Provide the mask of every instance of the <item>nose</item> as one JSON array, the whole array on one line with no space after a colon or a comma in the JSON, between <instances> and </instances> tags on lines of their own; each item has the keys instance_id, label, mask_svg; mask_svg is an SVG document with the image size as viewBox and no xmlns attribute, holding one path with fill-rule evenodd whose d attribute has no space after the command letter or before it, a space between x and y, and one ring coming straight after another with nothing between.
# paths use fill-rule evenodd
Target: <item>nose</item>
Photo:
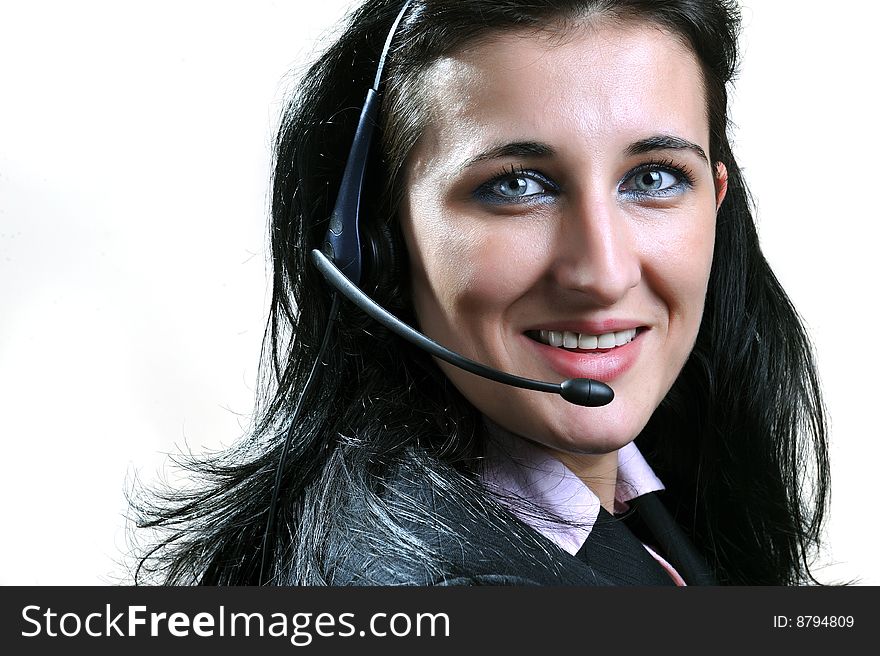
<instances>
[{"instance_id":1,"label":"nose","mask_svg":"<svg viewBox=\"0 0 880 656\"><path fill-rule=\"evenodd\" d=\"M561 288L577 291L590 297L592 302L602 306L610 306L620 300L629 290L637 285L641 278L641 263L638 251L627 216L613 201L596 194L590 194L571 204L563 213L559 227L553 268L556 282Z\"/></svg>"}]
</instances>

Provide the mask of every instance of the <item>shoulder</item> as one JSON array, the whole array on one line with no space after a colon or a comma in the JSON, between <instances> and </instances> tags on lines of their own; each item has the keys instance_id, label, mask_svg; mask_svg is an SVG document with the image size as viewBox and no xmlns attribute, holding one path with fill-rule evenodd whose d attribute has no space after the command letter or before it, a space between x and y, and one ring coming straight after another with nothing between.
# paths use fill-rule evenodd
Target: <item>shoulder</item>
<instances>
[{"instance_id":1,"label":"shoulder","mask_svg":"<svg viewBox=\"0 0 880 656\"><path fill-rule=\"evenodd\" d=\"M499 507L487 501L485 492L460 486L436 476L399 467L385 481L380 499L381 508L364 508L360 517L353 518L353 525L343 544L334 545L335 558L330 581L332 585L602 585L607 583L585 563L573 557ZM381 521L374 516L377 511L388 513Z\"/></svg>"}]
</instances>

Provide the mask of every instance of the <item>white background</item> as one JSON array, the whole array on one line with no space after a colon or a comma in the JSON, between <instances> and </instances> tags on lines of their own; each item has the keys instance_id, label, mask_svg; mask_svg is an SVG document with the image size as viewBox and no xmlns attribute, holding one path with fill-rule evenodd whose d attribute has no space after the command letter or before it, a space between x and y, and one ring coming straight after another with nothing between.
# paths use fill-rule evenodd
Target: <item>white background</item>
<instances>
[{"instance_id":1,"label":"white background","mask_svg":"<svg viewBox=\"0 0 880 656\"><path fill-rule=\"evenodd\" d=\"M124 491L136 474L150 481L178 447L200 450L232 442L247 428L268 294L265 240L271 138L283 97L315 46L350 4L347 0L312 2L43 2L0 2L0 488L0 584L95 584L116 582L123 573L117 563L126 548ZM875 33L880 4L793 0L747 0L744 7L743 64L734 102L735 148L757 202L759 227L766 255L807 323L817 350L831 424L833 477L830 519L819 578L880 584L874 492L879 446L873 415L878 364L876 268L879 175L872 159L877 149Z\"/></svg>"}]
</instances>

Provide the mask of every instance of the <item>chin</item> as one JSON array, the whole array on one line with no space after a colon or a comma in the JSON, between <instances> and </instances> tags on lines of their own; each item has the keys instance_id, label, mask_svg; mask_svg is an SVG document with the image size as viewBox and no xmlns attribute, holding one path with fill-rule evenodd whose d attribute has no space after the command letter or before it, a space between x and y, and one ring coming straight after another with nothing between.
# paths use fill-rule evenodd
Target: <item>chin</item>
<instances>
[{"instance_id":1,"label":"chin","mask_svg":"<svg viewBox=\"0 0 880 656\"><path fill-rule=\"evenodd\" d=\"M558 451L572 454L603 455L616 451L633 441L647 423L655 407L651 401L657 398L656 389L643 385L634 390L625 385L617 385L615 398L609 405L601 407L580 407L554 396L530 391L504 390L504 394L486 395L483 387L468 388L469 380L463 380L459 389L465 397L472 401L477 409L494 424L517 436ZM450 381L458 382L457 372L451 372Z\"/></svg>"},{"instance_id":2,"label":"chin","mask_svg":"<svg viewBox=\"0 0 880 656\"><path fill-rule=\"evenodd\" d=\"M616 451L632 441L639 433L648 421L625 421L626 412L621 413L625 417L618 417L616 413L608 413L596 408L576 408L575 412L565 411L555 413L544 422L538 417L534 417L529 426L512 426L503 421L495 421L511 432L523 436L552 449L570 454L601 455Z\"/></svg>"},{"instance_id":3,"label":"chin","mask_svg":"<svg viewBox=\"0 0 880 656\"><path fill-rule=\"evenodd\" d=\"M554 449L574 454L593 455L601 455L616 451L623 447L634 439L638 432L611 426L605 430L598 427L592 427L588 430L582 430L552 435L546 445Z\"/></svg>"}]
</instances>

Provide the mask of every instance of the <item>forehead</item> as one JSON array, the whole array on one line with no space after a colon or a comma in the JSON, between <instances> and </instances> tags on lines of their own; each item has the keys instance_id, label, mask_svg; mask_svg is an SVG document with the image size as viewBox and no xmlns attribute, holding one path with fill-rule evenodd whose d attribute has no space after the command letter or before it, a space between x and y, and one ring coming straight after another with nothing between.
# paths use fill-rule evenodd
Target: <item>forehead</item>
<instances>
[{"instance_id":1,"label":"forehead","mask_svg":"<svg viewBox=\"0 0 880 656\"><path fill-rule=\"evenodd\" d=\"M678 37L651 24L595 19L559 30L502 32L434 63L426 77L428 120L416 151L450 152L465 158L486 141L527 138L569 145L627 143L658 133L678 135L700 144L708 151L708 121L702 71L694 53Z\"/></svg>"}]
</instances>

